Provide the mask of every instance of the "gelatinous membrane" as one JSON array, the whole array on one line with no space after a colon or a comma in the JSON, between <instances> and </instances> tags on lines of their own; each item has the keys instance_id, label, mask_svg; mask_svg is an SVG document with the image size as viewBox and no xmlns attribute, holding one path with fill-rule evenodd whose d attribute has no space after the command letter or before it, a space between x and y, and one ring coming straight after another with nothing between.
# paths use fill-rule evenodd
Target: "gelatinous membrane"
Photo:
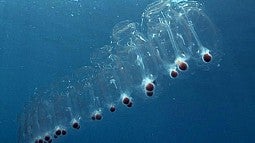
<instances>
[{"instance_id":1,"label":"gelatinous membrane","mask_svg":"<svg viewBox=\"0 0 255 143\"><path fill-rule=\"evenodd\" d=\"M184 71L188 69L190 60L191 59L198 61L210 62L212 56L207 46L214 50L215 38L215 31L211 22L204 12L202 11L201 6L198 2L192 1L181 1L175 2L168 0L163 1L157 1L147 7L147 8L143 14L143 21L142 25L147 34L149 39L158 51L160 55L160 58L166 70L172 75L173 71L177 73L176 69L178 68L180 71Z\"/></svg>"},{"instance_id":2,"label":"gelatinous membrane","mask_svg":"<svg viewBox=\"0 0 255 143\"><path fill-rule=\"evenodd\" d=\"M31 102L28 103L25 107L24 112L21 117L20 120L20 130L22 130L19 135L19 141L22 142L32 142L36 140L44 139L45 136L50 134L54 128L56 122L64 122L66 117L65 115L64 119L59 119L56 115L57 112L55 112L54 107L56 105L54 100L51 100L51 93L47 91L41 92L35 92L35 97L32 98ZM61 115L65 113L65 111L61 111Z\"/></svg>"},{"instance_id":3,"label":"gelatinous membrane","mask_svg":"<svg viewBox=\"0 0 255 143\"><path fill-rule=\"evenodd\" d=\"M192 42L192 37L191 39L192 34L189 29L188 25L187 20L180 16L180 14L174 9L176 4L177 3L170 3L170 1L158 1L148 6L146 10L143 14L143 26L147 33L148 37L153 45L158 51L160 55L161 60L165 69L167 70L167 74L171 73L171 71L176 71L180 64L185 63L190 59L191 54Z\"/></svg>"},{"instance_id":4,"label":"gelatinous membrane","mask_svg":"<svg viewBox=\"0 0 255 143\"><path fill-rule=\"evenodd\" d=\"M94 55L92 59L92 63L97 65L100 69L99 72L99 76L103 79L98 79L100 80L104 80L104 82L97 82L98 84L96 85L103 83L103 85L106 89L110 89L109 91L105 92L107 94L111 96L106 95L107 99L112 97L116 103L116 98L118 99L117 101L121 100L123 96L131 96L131 95L135 89L134 87L137 85L137 82L140 77L140 73L139 72L138 73L136 68L125 49L116 49L116 47L109 46L105 46L96 51L95 57Z\"/></svg>"},{"instance_id":5,"label":"gelatinous membrane","mask_svg":"<svg viewBox=\"0 0 255 143\"><path fill-rule=\"evenodd\" d=\"M24 108L24 112L20 115L19 122L19 143L31 143L44 142L49 143L60 137L67 135L70 129L79 130L82 126L81 122L88 122L92 120L102 120L105 110L111 112L117 111L120 103L128 107L132 107L139 96L150 97L155 95L158 81L163 74L169 75L173 78L178 77L180 71L187 71L192 62L200 63L210 63L212 59L217 51L215 44L214 29L212 24L209 19L202 10L200 4L194 1L180 0L161 0L148 5L142 16L142 22L141 24L127 20L116 24L113 29L111 45L107 45L95 50L91 57L91 65L82 67L78 69L69 76L62 78L45 90L36 90L35 94Z\"/></svg>"},{"instance_id":6,"label":"gelatinous membrane","mask_svg":"<svg viewBox=\"0 0 255 143\"><path fill-rule=\"evenodd\" d=\"M191 32L192 36L193 45L192 48L192 58L195 58L201 60L203 58L204 54L210 53L212 52L213 56L216 51L214 51L217 46L216 35L216 31L214 26L211 21L208 17L204 12L201 4L195 1L187 1L189 2L185 2L177 3L179 4L175 7L176 11L180 14L180 17L182 17L187 21L189 30Z\"/></svg>"},{"instance_id":7,"label":"gelatinous membrane","mask_svg":"<svg viewBox=\"0 0 255 143\"><path fill-rule=\"evenodd\" d=\"M103 102L102 100L104 96L102 93L104 93L105 89L104 91L101 87L96 86L95 83L102 82L101 80L97 80L98 76L98 68L90 66L84 66L76 72L78 84L77 85L81 87L81 90L79 90L81 99L78 100L84 101L88 101L86 102L90 104L79 104L84 107L82 108L85 110L80 111L82 114L82 118L87 119L85 118L89 118L94 115L98 113L102 114ZM102 91L100 94L96 91L99 89L102 89Z\"/></svg>"},{"instance_id":8,"label":"gelatinous membrane","mask_svg":"<svg viewBox=\"0 0 255 143\"><path fill-rule=\"evenodd\" d=\"M143 91L143 90L145 86L148 82L153 82L158 76L158 74L161 68L159 62L158 57L158 53L145 36L140 32L139 31L138 27L138 23L132 22L128 20L119 23L114 26L113 31L113 37L114 41L112 42L117 43L115 47L117 51L125 51L126 58L127 57L129 57L128 62L134 67L135 67L136 72L136 76L140 78L136 81L139 85L138 86L138 91Z\"/></svg>"},{"instance_id":9,"label":"gelatinous membrane","mask_svg":"<svg viewBox=\"0 0 255 143\"><path fill-rule=\"evenodd\" d=\"M114 31L113 35L114 39L117 44L116 47L115 45L117 51L123 50L127 53L125 53L129 58L129 62L136 65L135 66L141 71L142 76L147 76L151 74L155 76L159 75L158 74L158 69L156 68L160 67L157 65L158 61L158 56L154 47L151 46L149 41L147 39L142 33L138 31L138 23L132 22L127 20L119 23L114 27ZM123 39L125 39L125 41L123 44Z\"/></svg>"}]
</instances>

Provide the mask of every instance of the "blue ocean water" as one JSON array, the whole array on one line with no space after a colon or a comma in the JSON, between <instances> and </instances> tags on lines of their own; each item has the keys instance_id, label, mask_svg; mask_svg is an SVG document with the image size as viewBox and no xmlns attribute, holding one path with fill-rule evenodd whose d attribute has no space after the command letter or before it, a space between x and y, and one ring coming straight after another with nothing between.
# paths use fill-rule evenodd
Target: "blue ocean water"
<instances>
[{"instance_id":1,"label":"blue ocean water","mask_svg":"<svg viewBox=\"0 0 255 143\"><path fill-rule=\"evenodd\" d=\"M219 30L220 50L223 54L219 69L214 67L206 71L198 68L193 76L188 77L169 83L165 80L164 91L158 99L141 101L130 110L123 110L95 124L89 123L78 132L72 132L68 136L56 142L140 142L149 143L160 142L167 143L171 142L184 143L208 143L221 142L242 143L255 142L255 99L254 95L255 89L255 82L253 56L255 52L255 17L254 0L248 0L244 2L240 0L210 1L203 0L205 11ZM18 115L37 87L45 87L58 78L68 74L74 70L89 63L89 55L96 48L101 47L109 42L113 26L120 21L128 19L140 22L142 13L145 7L154 0L131 0L97 1L81 0L76 1L68 0L42 1L32 0L24 1L10 0L0 0L0 87L1 91L0 106L0 142L10 143L17 142Z\"/></svg>"}]
</instances>

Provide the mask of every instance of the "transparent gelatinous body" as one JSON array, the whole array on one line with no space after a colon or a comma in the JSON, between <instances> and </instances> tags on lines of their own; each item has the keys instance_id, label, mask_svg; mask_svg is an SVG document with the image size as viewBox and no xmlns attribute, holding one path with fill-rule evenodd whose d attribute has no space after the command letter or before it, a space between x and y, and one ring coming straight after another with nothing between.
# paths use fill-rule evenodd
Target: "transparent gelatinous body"
<instances>
[{"instance_id":1,"label":"transparent gelatinous body","mask_svg":"<svg viewBox=\"0 0 255 143\"><path fill-rule=\"evenodd\" d=\"M216 46L215 35L215 30L210 20L201 8L201 4L195 1L175 1L166 0L162 1L157 1L148 6L143 14L143 21L142 23L143 29L147 34L149 40L158 51L160 56L159 56L163 66L170 74L178 68L180 71L187 70L188 64L194 61L197 62L203 61L204 62L210 62L212 57L210 48L213 52Z\"/></svg>"},{"instance_id":2,"label":"transparent gelatinous body","mask_svg":"<svg viewBox=\"0 0 255 143\"><path fill-rule=\"evenodd\" d=\"M86 122L102 120L106 111L113 112L120 106L132 107L138 97L145 97L150 98L157 93L158 80L166 74L173 78L179 77L179 72L188 71L189 67L210 63L217 60L217 42L215 36L215 29L212 23L201 7L201 4L195 1L181 0L159 0L147 6L142 15L142 23L139 23L127 20L119 22L113 27L112 40L109 44L95 50L91 55L91 65L84 66L76 70L70 75L60 79L44 90L36 90L34 95L24 108L24 112L19 116L19 143L37 143L44 142L49 143L67 134L70 129L78 130L82 126L81 122Z\"/></svg>"}]
</instances>

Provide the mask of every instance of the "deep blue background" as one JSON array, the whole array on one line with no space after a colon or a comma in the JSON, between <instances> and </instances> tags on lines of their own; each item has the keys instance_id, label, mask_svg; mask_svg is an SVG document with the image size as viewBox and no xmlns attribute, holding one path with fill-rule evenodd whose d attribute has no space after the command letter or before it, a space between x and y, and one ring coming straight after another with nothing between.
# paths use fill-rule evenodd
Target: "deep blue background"
<instances>
[{"instance_id":1,"label":"deep blue background","mask_svg":"<svg viewBox=\"0 0 255 143\"><path fill-rule=\"evenodd\" d=\"M157 99L151 100L138 101L132 110L122 109L112 116L107 114L102 122L95 123L87 122L82 130L58 141L61 142L105 142L144 142L151 143L158 142L167 143L171 142L175 143L213 143L217 142L246 143L255 142L255 74L254 70L255 38L255 0L223 0L213 0L209 1L203 0L205 10L219 30L220 34L220 50L223 54L220 68L213 67L208 71L203 71L198 66L195 75L171 82L169 87L169 81L162 81L161 85L164 90ZM94 49L109 43L112 28L118 21L129 19L140 22L140 16L144 9L151 1L147 0L130 0L92 1L86 0L77 2L69 0L0 0L0 114L0 136L1 142L12 143L17 141L17 114L23 111L22 107L32 94L36 87L45 87L58 78L65 75L78 68L89 63L89 55Z\"/></svg>"}]
</instances>

